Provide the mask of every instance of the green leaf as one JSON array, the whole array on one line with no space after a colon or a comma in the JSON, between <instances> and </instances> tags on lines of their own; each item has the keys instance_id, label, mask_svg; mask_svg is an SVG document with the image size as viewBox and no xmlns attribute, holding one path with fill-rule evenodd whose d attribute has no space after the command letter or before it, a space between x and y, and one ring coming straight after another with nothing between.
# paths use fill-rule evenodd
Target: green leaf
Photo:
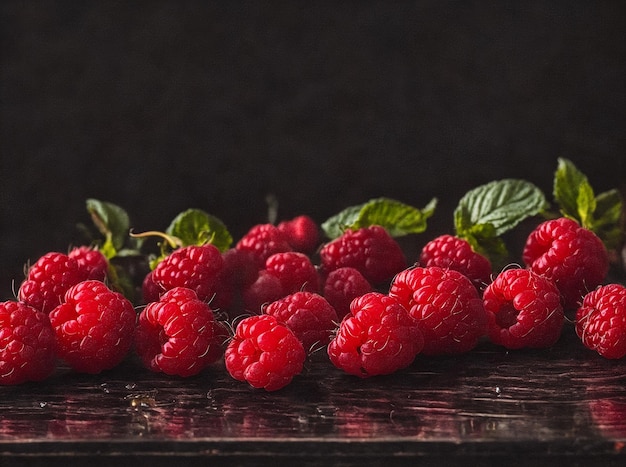
<instances>
[{"instance_id":1,"label":"green leaf","mask_svg":"<svg viewBox=\"0 0 626 467\"><path fill-rule=\"evenodd\" d=\"M333 239L342 235L345 230L355 223L358 218L360 210L365 206L366 203L349 207L329 218L320 225L325 234L329 239Z\"/></svg>"},{"instance_id":2,"label":"green leaf","mask_svg":"<svg viewBox=\"0 0 626 467\"><path fill-rule=\"evenodd\" d=\"M618 190L615 189L599 194L596 199L596 206L593 224L591 230L595 232L602 240L609 250L617 249L621 244L623 239L624 233L622 229L621 218L623 214L623 200Z\"/></svg>"},{"instance_id":3,"label":"green leaf","mask_svg":"<svg viewBox=\"0 0 626 467\"><path fill-rule=\"evenodd\" d=\"M396 237L424 232L427 227L427 220L434 212L437 203L436 199L431 200L429 204L422 210L392 199L386 198L378 198L365 203L360 211L356 220L350 227L356 229L375 225L379 225L386 229L391 236Z\"/></svg>"},{"instance_id":4,"label":"green leaf","mask_svg":"<svg viewBox=\"0 0 626 467\"><path fill-rule=\"evenodd\" d=\"M183 245L187 246L192 245L200 245L209 243L215 246L222 252L226 251L231 245L233 240L231 235L223 222L219 219L199 209L189 209L176 216L166 230L166 234L176 237L182 241Z\"/></svg>"},{"instance_id":5,"label":"green leaf","mask_svg":"<svg viewBox=\"0 0 626 467\"><path fill-rule=\"evenodd\" d=\"M560 157L554 179L554 196L562 214L577 221L581 226L595 232L609 250L617 248L622 240L624 233L620 223L623 210L623 201L620 194L617 190L610 190L595 197L594 191L585 175L569 160Z\"/></svg>"},{"instance_id":6,"label":"green leaf","mask_svg":"<svg viewBox=\"0 0 626 467\"><path fill-rule=\"evenodd\" d=\"M476 224L464 233L463 238L469 242L473 250L489 258L492 263L494 270L499 269L503 267L508 257L508 250L504 241L496 233L494 226L491 224Z\"/></svg>"},{"instance_id":7,"label":"green leaf","mask_svg":"<svg viewBox=\"0 0 626 467\"><path fill-rule=\"evenodd\" d=\"M339 237L346 229L357 229L377 225L381 226L387 230L390 235L396 237L424 232L427 227L427 220L434 213L438 200L434 198L421 210L396 200L382 197L373 199L365 203L347 208L322 223L322 228L326 235L331 239Z\"/></svg>"},{"instance_id":8,"label":"green leaf","mask_svg":"<svg viewBox=\"0 0 626 467\"><path fill-rule=\"evenodd\" d=\"M596 209L596 200L595 195L591 186L586 180L579 187L576 203L577 205L577 217L575 218L580 224L582 226L589 229L592 228L594 221L594 213Z\"/></svg>"},{"instance_id":9,"label":"green leaf","mask_svg":"<svg viewBox=\"0 0 626 467\"><path fill-rule=\"evenodd\" d=\"M591 229L594 223L594 213L596 209L596 199L594 191L587 178L570 160L563 158L559 158L557 169L555 173L554 180L553 194L556 202L559 206L562 215L577 221L582 226L586 228Z\"/></svg>"},{"instance_id":10,"label":"green leaf","mask_svg":"<svg viewBox=\"0 0 626 467\"><path fill-rule=\"evenodd\" d=\"M589 183L586 176L576 168L576 167L570 160L563 158L559 158L557 168L555 172L553 186L553 195L555 200L559 206L563 215L581 222L579 215L579 193L583 185L588 185Z\"/></svg>"},{"instance_id":11,"label":"green leaf","mask_svg":"<svg viewBox=\"0 0 626 467\"><path fill-rule=\"evenodd\" d=\"M101 250L106 257L110 259L123 247L128 237L129 227L130 222L129 217L125 210L119 206L112 203L91 198L86 200L86 207L96 227L105 238L104 244L101 246Z\"/></svg>"},{"instance_id":12,"label":"green leaf","mask_svg":"<svg viewBox=\"0 0 626 467\"><path fill-rule=\"evenodd\" d=\"M522 221L543 211L547 206L547 202L541 190L527 181L514 179L505 179L488 183L471 190L463 196L454 212L455 229L458 236L464 237L471 234L475 226L489 224L493 226L493 236L499 236L513 228Z\"/></svg>"}]
</instances>

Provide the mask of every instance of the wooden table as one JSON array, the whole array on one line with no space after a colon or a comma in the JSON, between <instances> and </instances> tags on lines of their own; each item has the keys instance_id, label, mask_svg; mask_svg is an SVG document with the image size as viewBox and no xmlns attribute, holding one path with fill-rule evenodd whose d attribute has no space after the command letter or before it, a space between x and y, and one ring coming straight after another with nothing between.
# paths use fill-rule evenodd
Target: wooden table
<instances>
[{"instance_id":1,"label":"wooden table","mask_svg":"<svg viewBox=\"0 0 626 467\"><path fill-rule=\"evenodd\" d=\"M168 466L183 459L182 465L255 465L435 465L439 466L508 465L626 465L626 359L611 362L584 348L568 325L561 340L550 350L508 351L485 342L469 354L455 357L418 357L411 367L393 375L361 380L333 368L323 351L312 356L304 372L282 391L267 393L230 378L221 362L197 376L187 379L172 378L146 371L132 356L116 369L99 375L79 375L61 367L47 382L0 388L0 466L5 466L130 465Z\"/></svg>"}]
</instances>

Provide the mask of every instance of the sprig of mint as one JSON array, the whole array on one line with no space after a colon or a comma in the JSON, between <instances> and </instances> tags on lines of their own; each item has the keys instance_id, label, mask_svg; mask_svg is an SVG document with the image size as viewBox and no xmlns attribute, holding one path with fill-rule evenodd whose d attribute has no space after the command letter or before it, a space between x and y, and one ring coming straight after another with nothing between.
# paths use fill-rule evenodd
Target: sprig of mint
<instances>
[{"instance_id":1,"label":"sprig of mint","mask_svg":"<svg viewBox=\"0 0 626 467\"><path fill-rule=\"evenodd\" d=\"M391 236L396 237L424 232L427 227L427 219L433 215L437 204L437 199L433 198L422 210L390 198L381 197L373 199L361 204L349 207L331 217L321 224L321 228L327 237L332 240L340 236L348 229L354 230L374 225L378 225L386 229Z\"/></svg>"},{"instance_id":2,"label":"sprig of mint","mask_svg":"<svg viewBox=\"0 0 626 467\"><path fill-rule=\"evenodd\" d=\"M577 221L581 226L594 232L603 242L608 250L616 249L623 240L624 233L620 223L623 210L623 200L618 190L614 189L604 192L596 196L587 176L578 169L573 162L565 158L559 158L554 178L553 195L562 215Z\"/></svg>"},{"instance_id":3,"label":"sprig of mint","mask_svg":"<svg viewBox=\"0 0 626 467\"><path fill-rule=\"evenodd\" d=\"M137 254L141 245L141 239L129 238L130 221L128 213L121 207L113 203L92 198L86 199L86 208L91 217L93 223L105 239L99 246L100 251L109 259L117 256L121 256Z\"/></svg>"},{"instance_id":4,"label":"sprig of mint","mask_svg":"<svg viewBox=\"0 0 626 467\"><path fill-rule=\"evenodd\" d=\"M219 219L200 209L189 209L177 215L172 221L166 230L166 234L176 237L181 240L183 246L211 244L218 248L221 252L225 251L232 245L233 239L225 224Z\"/></svg>"},{"instance_id":5,"label":"sprig of mint","mask_svg":"<svg viewBox=\"0 0 626 467\"><path fill-rule=\"evenodd\" d=\"M518 179L503 179L479 186L466 193L460 200L454 212L454 224L456 235L468 241L472 246L474 250L488 257L495 265L500 266L508 256L508 250L501 236L512 229L525 219L536 215L547 209L548 203L542 191L533 184L527 181Z\"/></svg>"}]
</instances>

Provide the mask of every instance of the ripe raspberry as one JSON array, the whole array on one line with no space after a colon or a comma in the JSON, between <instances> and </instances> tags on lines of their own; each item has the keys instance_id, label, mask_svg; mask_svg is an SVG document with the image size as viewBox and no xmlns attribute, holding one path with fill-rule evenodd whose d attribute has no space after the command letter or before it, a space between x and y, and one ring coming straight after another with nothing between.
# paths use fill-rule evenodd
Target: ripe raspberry
<instances>
[{"instance_id":1,"label":"ripe raspberry","mask_svg":"<svg viewBox=\"0 0 626 467\"><path fill-rule=\"evenodd\" d=\"M104 281L107 277L108 268L109 266L107 258L99 250L86 246L74 247L69 253L68 256L76 260L79 266L85 273L83 280L87 280L90 279Z\"/></svg>"},{"instance_id":2,"label":"ripe raspberry","mask_svg":"<svg viewBox=\"0 0 626 467\"><path fill-rule=\"evenodd\" d=\"M397 273L406 268L406 260L400 245L388 233L382 226L372 226L355 230L347 230L339 237L323 246L320 252L323 269L328 273L341 267L352 267L360 271L369 282L375 285L380 284L390 279Z\"/></svg>"},{"instance_id":3,"label":"ripe raspberry","mask_svg":"<svg viewBox=\"0 0 626 467\"><path fill-rule=\"evenodd\" d=\"M338 332L328 345L327 351L332 364L350 374L363 378L379 375L390 374L411 364L425 343L416 322L395 298L376 292L372 292L355 299L351 304L351 314L346 316L340 325Z\"/></svg>"},{"instance_id":4,"label":"ripe raspberry","mask_svg":"<svg viewBox=\"0 0 626 467\"><path fill-rule=\"evenodd\" d=\"M564 217L552 220L541 223L528 237L523 252L523 260L529 269L536 273L544 276L553 282L560 291L565 310L576 309L586 293L601 284L608 272L609 262L608 254L601 240L591 231L581 227L573 220Z\"/></svg>"},{"instance_id":5,"label":"ripe raspberry","mask_svg":"<svg viewBox=\"0 0 626 467\"><path fill-rule=\"evenodd\" d=\"M483 299L489 322L488 327L488 333L492 342L510 349L529 348L547 348L556 343L560 336L564 321L564 313L560 300L559 291L551 281L527 269L511 269L501 272L486 289L483 295Z\"/></svg>"},{"instance_id":6,"label":"ripe raspberry","mask_svg":"<svg viewBox=\"0 0 626 467\"><path fill-rule=\"evenodd\" d=\"M243 301L244 309L251 313L257 314L261 313L264 306L285 296L282 285L278 277L265 270L261 270L256 281L245 288L243 292Z\"/></svg>"},{"instance_id":7,"label":"ripe raspberry","mask_svg":"<svg viewBox=\"0 0 626 467\"><path fill-rule=\"evenodd\" d=\"M235 248L230 248L222 254L224 261L224 274L227 279L232 285L235 290L240 290L253 283L258 276L259 268L256 263L255 255L252 251L242 250Z\"/></svg>"},{"instance_id":8,"label":"ripe raspberry","mask_svg":"<svg viewBox=\"0 0 626 467\"><path fill-rule=\"evenodd\" d=\"M62 302L66 291L71 287L85 279L85 273L76 260L64 254L55 252L49 252L41 257L29 268L26 280L22 283L18 292L18 299L47 314Z\"/></svg>"},{"instance_id":9,"label":"ripe raspberry","mask_svg":"<svg viewBox=\"0 0 626 467\"><path fill-rule=\"evenodd\" d=\"M302 343L305 349L312 349L317 346L324 346L328 344L332 333L337 326L338 320L337 314L333 307L320 294L302 291L290 294L269 304L265 309L266 314L274 316L280 322L289 327Z\"/></svg>"},{"instance_id":10,"label":"ripe raspberry","mask_svg":"<svg viewBox=\"0 0 626 467\"><path fill-rule=\"evenodd\" d=\"M323 290L323 295L335 310L340 321L350 312L350 304L352 300L373 291L373 287L357 269L349 267L343 267L334 270L329 273L325 280Z\"/></svg>"},{"instance_id":11,"label":"ripe raspberry","mask_svg":"<svg viewBox=\"0 0 626 467\"><path fill-rule=\"evenodd\" d=\"M276 227L285 234L289 243L294 250L300 252L307 254L313 253L319 244L320 238L318 226L312 218L306 215L301 215L289 220L281 222Z\"/></svg>"},{"instance_id":12,"label":"ripe raspberry","mask_svg":"<svg viewBox=\"0 0 626 467\"><path fill-rule=\"evenodd\" d=\"M626 287L620 284L609 284L599 287L585 296L582 304L576 314L576 332L586 347L597 352L604 357L610 359L619 359L626 356Z\"/></svg>"},{"instance_id":13,"label":"ripe raspberry","mask_svg":"<svg viewBox=\"0 0 626 467\"><path fill-rule=\"evenodd\" d=\"M474 251L471 246L466 240L450 235L442 235L427 243L422 250L419 259L419 266L426 267L436 266L445 269L453 269L467 276L474 284L478 290L483 290L486 285L491 282L491 275L492 271L491 262L484 256Z\"/></svg>"},{"instance_id":14,"label":"ripe raspberry","mask_svg":"<svg viewBox=\"0 0 626 467\"><path fill-rule=\"evenodd\" d=\"M285 233L272 224L257 224L250 229L238 242L234 247L240 250L249 251L253 253L258 269L263 268L268 257L273 254L281 252L292 251L292 248Z\"/></svg>"},{"instance_id":15,"label":"ripe raspberry","mask_svg":"<svg viewBox=\"0 0 626 467\"><path fill-rule=\"evenodd\" d=\"M150 303L140 312L136 332L136 351L146 368L152 371L183 377L195 375L220 358L222 354L222 344L224 340L224 330L215 319L213 312L206 302L201 300L193 290L185 287L175 287L162 295L159 301Z\"/></svg>"},{"instance_id":16,"label":"ripe raspberry","mask_svg":"<svg viewBox=\"0 0 626 467\"><path fill-rule=\"evenodd\" d=\"M52 374L56 365L56 351L55 336L48 315L22 302L12 301L0 302L0 385L15 385L30 381L40 381Z\"/></svg>"},{"instance_id":17,"label":"ripe raspberry","mask_svg":"<svg viewBox=\"0 0 626 467\"><path fill-rule=\"evenodd\" d=\"M225 350L225 366L230 375L235 379L241 381L247 381L252 387L263 388L267 391L274 391L282 388L289 384L295 376L301 373L306 358L306 354L301 342L287 326L280 324L274 316L268 315L256 315L242 320L238 325L234 336Z\"/></svg>"},{"instance_id":18,"label":"ripe raspberry","mask_svg":"<svg viewBox=\"0 0 626 467\"><path fill-rule=\"evenodd\" d=\"M159 263L153 271L153 281L165 291L178 287L190 288L195 291L199 299L210 302L213 308L227 308L230 300L230 290L223 273L224 269L224 260L219 250L214 245L207 244L199 246L193 245L177 249Z\"/></svg>"},{"instance_id":19,"label":"ripe raspberry","mask_svg":"<svg viewBox=\"0 0 626 467\"><path fill-rule=\"evenodd\" d=\"M411 316L416 320L424 338L424 346L422 353L426 355L459 354L472 350L487 331L487 319L483 303L476 288L466 276L457 271L433 266L433 267L416 267L404 270L395 276L390 286L389 295L393 297L408 310Z\"/></svg>"},{"instance_id":20,"label":"ripe raspberry","mask_svg":"<svg viewBox=\"0 0 626 467\"><path fill-rule=\"evenodd\" d=\"M320 289L318 272L308 256L302 253L296 252L284 252L271 255L266 261L265 268L268 272L279 278L283 289L283 294L290 294L301 290L313 292L319 292Z\"/></svg>"},{"instance_id":21,"label":"ripe raspberry","mask_svg":"<svg viewBox=\"0 0 626 467\"><path fill-rule=\"evenodd\" d=\"M132 303L121 294L110 289L101 281L87 280L73 286L65 293L65 301L50 312L50 321L55 331L59 357L65 360L75 371L94 374L116 367L127 354L133 343L136 315Z\"/></svg>"},{"instance_id":22,"label":"ripe raspberry","mask_svg":"<svg viewBox=\"0 0 626 467\"><path fill-rule=\"evenodd\" d=\"M162 287L157 284L154 280L154 271L150 271L145 277L142 283L142 293L143 303L145 304L159 300L160 296L164 291Z\"/></svg>"}]
</instances>

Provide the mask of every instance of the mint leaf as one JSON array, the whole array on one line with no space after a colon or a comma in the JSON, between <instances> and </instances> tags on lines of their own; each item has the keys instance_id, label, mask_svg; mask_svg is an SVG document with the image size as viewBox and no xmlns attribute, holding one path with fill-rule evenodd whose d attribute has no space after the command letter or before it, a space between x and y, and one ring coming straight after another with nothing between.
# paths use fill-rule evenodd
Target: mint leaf
<instances>
[{"instance_id":1,"label":"mint leaf","mask_svg":"<svg viewBox=\"0 0 626 467\"><path fill-rule=\"evenodd\" d=\"M231 245L233 240L231 235L224 224L221 220L199 209L189 209L176 216L166 230L166 233L181 240L184 246L195 245L200 245L209 243L215 246L222 252L226 251Z\"/></svg>"},{"instance_id":2,"label":"mint leaf","mask_svg":"<svg viewBox=\"0 0 626 467\"><path fill-rule=\"evenodd\" d=\"M522 221L543 211L547 206L547 202L541 190L527 181L514 179L505 179L488 183L471 190L463 196L454 212L454 219L456 234L462 237L467 234L471 234L472 230L476 225L489 224L493 225L493 236L499 236L513 228Z\"/></svg>"},{"instance_id":3,"label":"mint leaf","mask_svg":"<svg viewBox=\"0 0 626 467\"><path fill-rule=\"evenodd\" d=\"M587 178L571 161L559 157L557 169L554 176L554 185L553 194L563 216L576 220L581 226L595 232L609 250L617 248L622 240L624 233L620 223L623 210L623 201L620 194L617 190L611 190L595 196L594 191Z\"/></svg>"},{"instance_id":4,"label":"mint leaf","mask_svg":"<svg viewBox=\"0 0 626 467\"><path fill-rule=\"evenodd\" d=\"M557 169L554 177L553 194L556 202L559 206L562 215L575 220L582 226L589 229L593 223L594 212L596 208L596 200L594 192L587 178L570 160L563 158L559 158Z\"/></svg>"},{"instance_id":5,"label":"mint leaf","mask_svg":"<svg viewBox=\"0 0 626 467\"><path fill-rule=\"evenodd\" d=\"M420 233L425 231L427 227L427 220L434 212L437 202L435 198L422 210L392 199L386 198L378 198L365 203L360 210L357 218L350 228L356 229L376 225L384 227L392 237L397 237L415 233Z\"/></svg>"},{"instance_id":6,"label":"mint leaf","mask_svg":"<svg viewBox=\"0 0 626 467\"><path fill-rule=\"evenodd\" d=\"M615 189L599 194L596 198L596 208L594 214L594 219L592 229L603 241L608 250L616 249L620 246L623 239L624 233L622 228L621 219L623 212L623 200L619 191Z\"/></svg>"},{"instance_id":7,"label":"mint leaf","mask_svg":"<svg viewBox=\"0 0 626 467\"><path fill-rule=\"evenodd\" d=\"M377 225L386 229L391 236L395 237L424 232L427 227L427 220L434 212L438 201L435 197L422 210L393 199L381 197L373 199L365 203L349 207L322 223L321 227L328 238L333 239L338 237L347 229L357 229Z\"/></svg>"},{"instance_id":8,"label":"mint leaf","mask_svg":"<svg viewBox=\"0 0 626 467\"><path fill-rule=\"evenodd\" d=\"M329 239L334 239L342 235L345 230L355 223L358 218L360 210L364 207L365 203L358 205L352 206L345 209L324 221L321 225L322 230Z\"/></svg>"},{"instance_id":9,"label":"mint leaf","mask_svg":"<svg viewBox=\"0 0 626 467\"><path fill-rule=\"evenodd\" d=\"M503 266L508 257L508 250L503 240L496 233L494 226L491 224L476 224L464 232L463 238L471 245L473 250L489 258L495 268L498 269Z\"/></svg>"},{"instance_id":10,"label":"mint leaf","mask_svg":"<svg viewBox=\"0 0 626 467\"><path fill-rule=\"evenodd\" d=\"M104 242L100 249L105 256L109 259L116 255L118 251L122 249L128 237L129 227L130 223L128 214L124 209L117 205L112 203L91 198L86 200L86 207L96 227L105 238Z\"/></svg>"}]
</instances>

